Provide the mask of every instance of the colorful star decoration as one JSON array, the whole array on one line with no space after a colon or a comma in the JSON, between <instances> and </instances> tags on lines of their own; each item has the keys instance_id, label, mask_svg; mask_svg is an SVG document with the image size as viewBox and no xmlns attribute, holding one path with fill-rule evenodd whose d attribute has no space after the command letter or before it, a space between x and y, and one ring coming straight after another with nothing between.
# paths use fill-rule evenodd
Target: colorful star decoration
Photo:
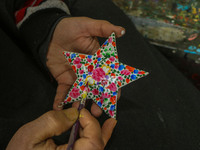
<instances>
[{"instance_id":1,"label":"colorful star decoration","mask_svg":"<svg viewBox=\"0 0 200 150\"><path fill-rule=\"evenodd\" d=\"M142 77L147 76L148 72L143 71L119 62L117 53L116 44L116 40L115 35L113 32L111 35L94 55L88 55L71 52L66 52L68 51L63 52L66 58L72 67L76 74L77 78L69 92L66 97L64 103L66 104L77 101L81 101L84 88L88 83L89 92L88 90L87 99L92 99L97 105L103 109L106 114L113 118L116 118L117 98L118 89Z\"/></svg>"}]
</instances>

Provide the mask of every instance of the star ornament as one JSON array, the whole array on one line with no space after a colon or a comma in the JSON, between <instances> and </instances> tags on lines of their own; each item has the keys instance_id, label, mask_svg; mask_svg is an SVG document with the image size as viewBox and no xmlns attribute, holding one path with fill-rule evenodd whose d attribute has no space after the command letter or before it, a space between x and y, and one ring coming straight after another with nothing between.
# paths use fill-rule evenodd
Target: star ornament
<instances>
[{"instance_id":1,"label":"star ornament","mask_svg":"<svg viewBox=\"0 0 200 150\"><path fill-rule=\"evenodd\" d=\"M92 99L99 107L103 109L106 114L113 118L116 118L117 101L117 97L118 89L142 77L147 76L148 72L143 71L119 62L117 53L116 44L116 40L115 33L112 33L111 35L105 42L98 50L94 55L88 55L77 53L64 51L63 53L73 69L76 74L77 78L65 99L64 102L66 104L77 101L81 101L83 92L86 85L88 84L89 91L88 89L87 99Z\"/></svg>"}]
</instances>

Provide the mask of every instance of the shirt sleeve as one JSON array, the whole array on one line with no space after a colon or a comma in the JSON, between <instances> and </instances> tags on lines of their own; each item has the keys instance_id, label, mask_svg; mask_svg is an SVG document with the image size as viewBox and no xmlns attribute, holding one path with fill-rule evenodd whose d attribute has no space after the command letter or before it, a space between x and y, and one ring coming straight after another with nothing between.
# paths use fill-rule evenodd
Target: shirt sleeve
<instances>
[{"instance_id":1,"label":"shirt sleeve","mask_svg":"<svg viewBox=\"0 0 200 150\"><path fill-rule=\"evenodd\" d=\"M63 1L59 0L29 0L25 2L25 3L20 9L15 12L15 20L17 28L19 29L20 35L23 39L28 48L39 65L42 65L42 67L46 66L46 55L48 48L49 43L55 27L60 20L65 17L69 17L70 16L70 12L68 7Z\"/></svg>"}]
</instances>

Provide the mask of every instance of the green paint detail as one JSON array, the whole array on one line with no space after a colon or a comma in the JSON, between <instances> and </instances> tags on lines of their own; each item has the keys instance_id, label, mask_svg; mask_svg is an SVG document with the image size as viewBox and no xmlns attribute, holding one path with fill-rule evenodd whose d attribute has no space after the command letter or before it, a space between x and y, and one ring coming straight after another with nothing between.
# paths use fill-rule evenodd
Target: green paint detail
<instances>
[{"instance_id":1,"label":"green paint detail","mask_svg":"<svg viewBox=\"0 0 200 150\"><path fill-rule=\"evenodd\" d=\"M105 56L105 57L109 58L110 57L110 53L107 52Z\"/></svg>"},{"instance_id":2,"label":"green paint detail","mask_svg":"<svg viewBox=\"0 0 200 150\"><path fill-rule=\"evenodd\" d=\"M105 97L104 102L107 102L108 100L108 98L106 98Z\"/></svg>"}]
</instances>

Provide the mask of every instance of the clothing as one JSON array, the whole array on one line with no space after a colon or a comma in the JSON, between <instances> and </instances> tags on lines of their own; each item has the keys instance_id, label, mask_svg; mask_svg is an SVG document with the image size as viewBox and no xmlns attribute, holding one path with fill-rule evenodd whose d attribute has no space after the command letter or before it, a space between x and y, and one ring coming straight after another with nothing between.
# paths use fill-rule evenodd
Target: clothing
<instances>
[{"instance_id":1,"label":"clothing","mask_svg":"<svg viewBox=\"0 0 200 150\"><path fill-rule=\"evenodd\" d=\"M67 17L70 15L65 11L68 9L64 2L57 0L58 3L54 0L55 5L52 8L52 0L49 5L46 3L50 1L32 0L27 1L25 0L2 0L0 3L0 17L1 21L0 28L0 60L1 64L0 66L1 70L0 85L1 96L0 105L0 149L5 149L6 146L11 138L20 126L38 117L52 108L54 98L56 90L56 83L51 81L52 79L42 62L42 55L44 55L48 48L48 44L44 44L49 37L49 33L57 21L62 17ZM33 5L32 9L30 11L30 5ZM56 5L61 3L65 6ZM35 12L33 11L39 7L39 9ZM48 5L51 7L47 9ZM31 16L29 11L33 14ZM43 51L40 47L44 48Z\"/></svg>"},{"instance_id":2,"label":"clothing","mask_svg":"<svg viewBox=\"0 0 200 150\"><path fill-rule=\"evenodd\" d=\"M85 16L97 19L107 20L116 25L122 26L126 28L126 35L117 40L117 45L120 61L131 66L150 72L148 76L128 85L122 89L122 95L118 103L117 118L118 122L111 139L105 149L114 150L128 150L132 149L137 150L145 149L160 150L171 150L186 149L191 150L199 149L200 135L200 116L200 100L199 102L200 92L157 51L154 47L148 44L138 32L126 15L109 0L78 0L69 6L71 16ZM2 0L0 3L0 18L2 22L0 25L0 62L1 75L0 82L0 147L5 148L12 136L20 126L38 117L52 108L54 98L56 89L56 84L49 77L41 62L42 61L38 51L43 43L49 35L49 32L59 18L70 15L58 8L45 9L32 16L18 29L14 21L14 12L24 4L25 0L14 1ZM56 139L56 143L66 143L68 133ZM98 119L102 122L107 116L104 114ZM105 39L100 39L101 44Z\"/></svg>"}]
</instances>

